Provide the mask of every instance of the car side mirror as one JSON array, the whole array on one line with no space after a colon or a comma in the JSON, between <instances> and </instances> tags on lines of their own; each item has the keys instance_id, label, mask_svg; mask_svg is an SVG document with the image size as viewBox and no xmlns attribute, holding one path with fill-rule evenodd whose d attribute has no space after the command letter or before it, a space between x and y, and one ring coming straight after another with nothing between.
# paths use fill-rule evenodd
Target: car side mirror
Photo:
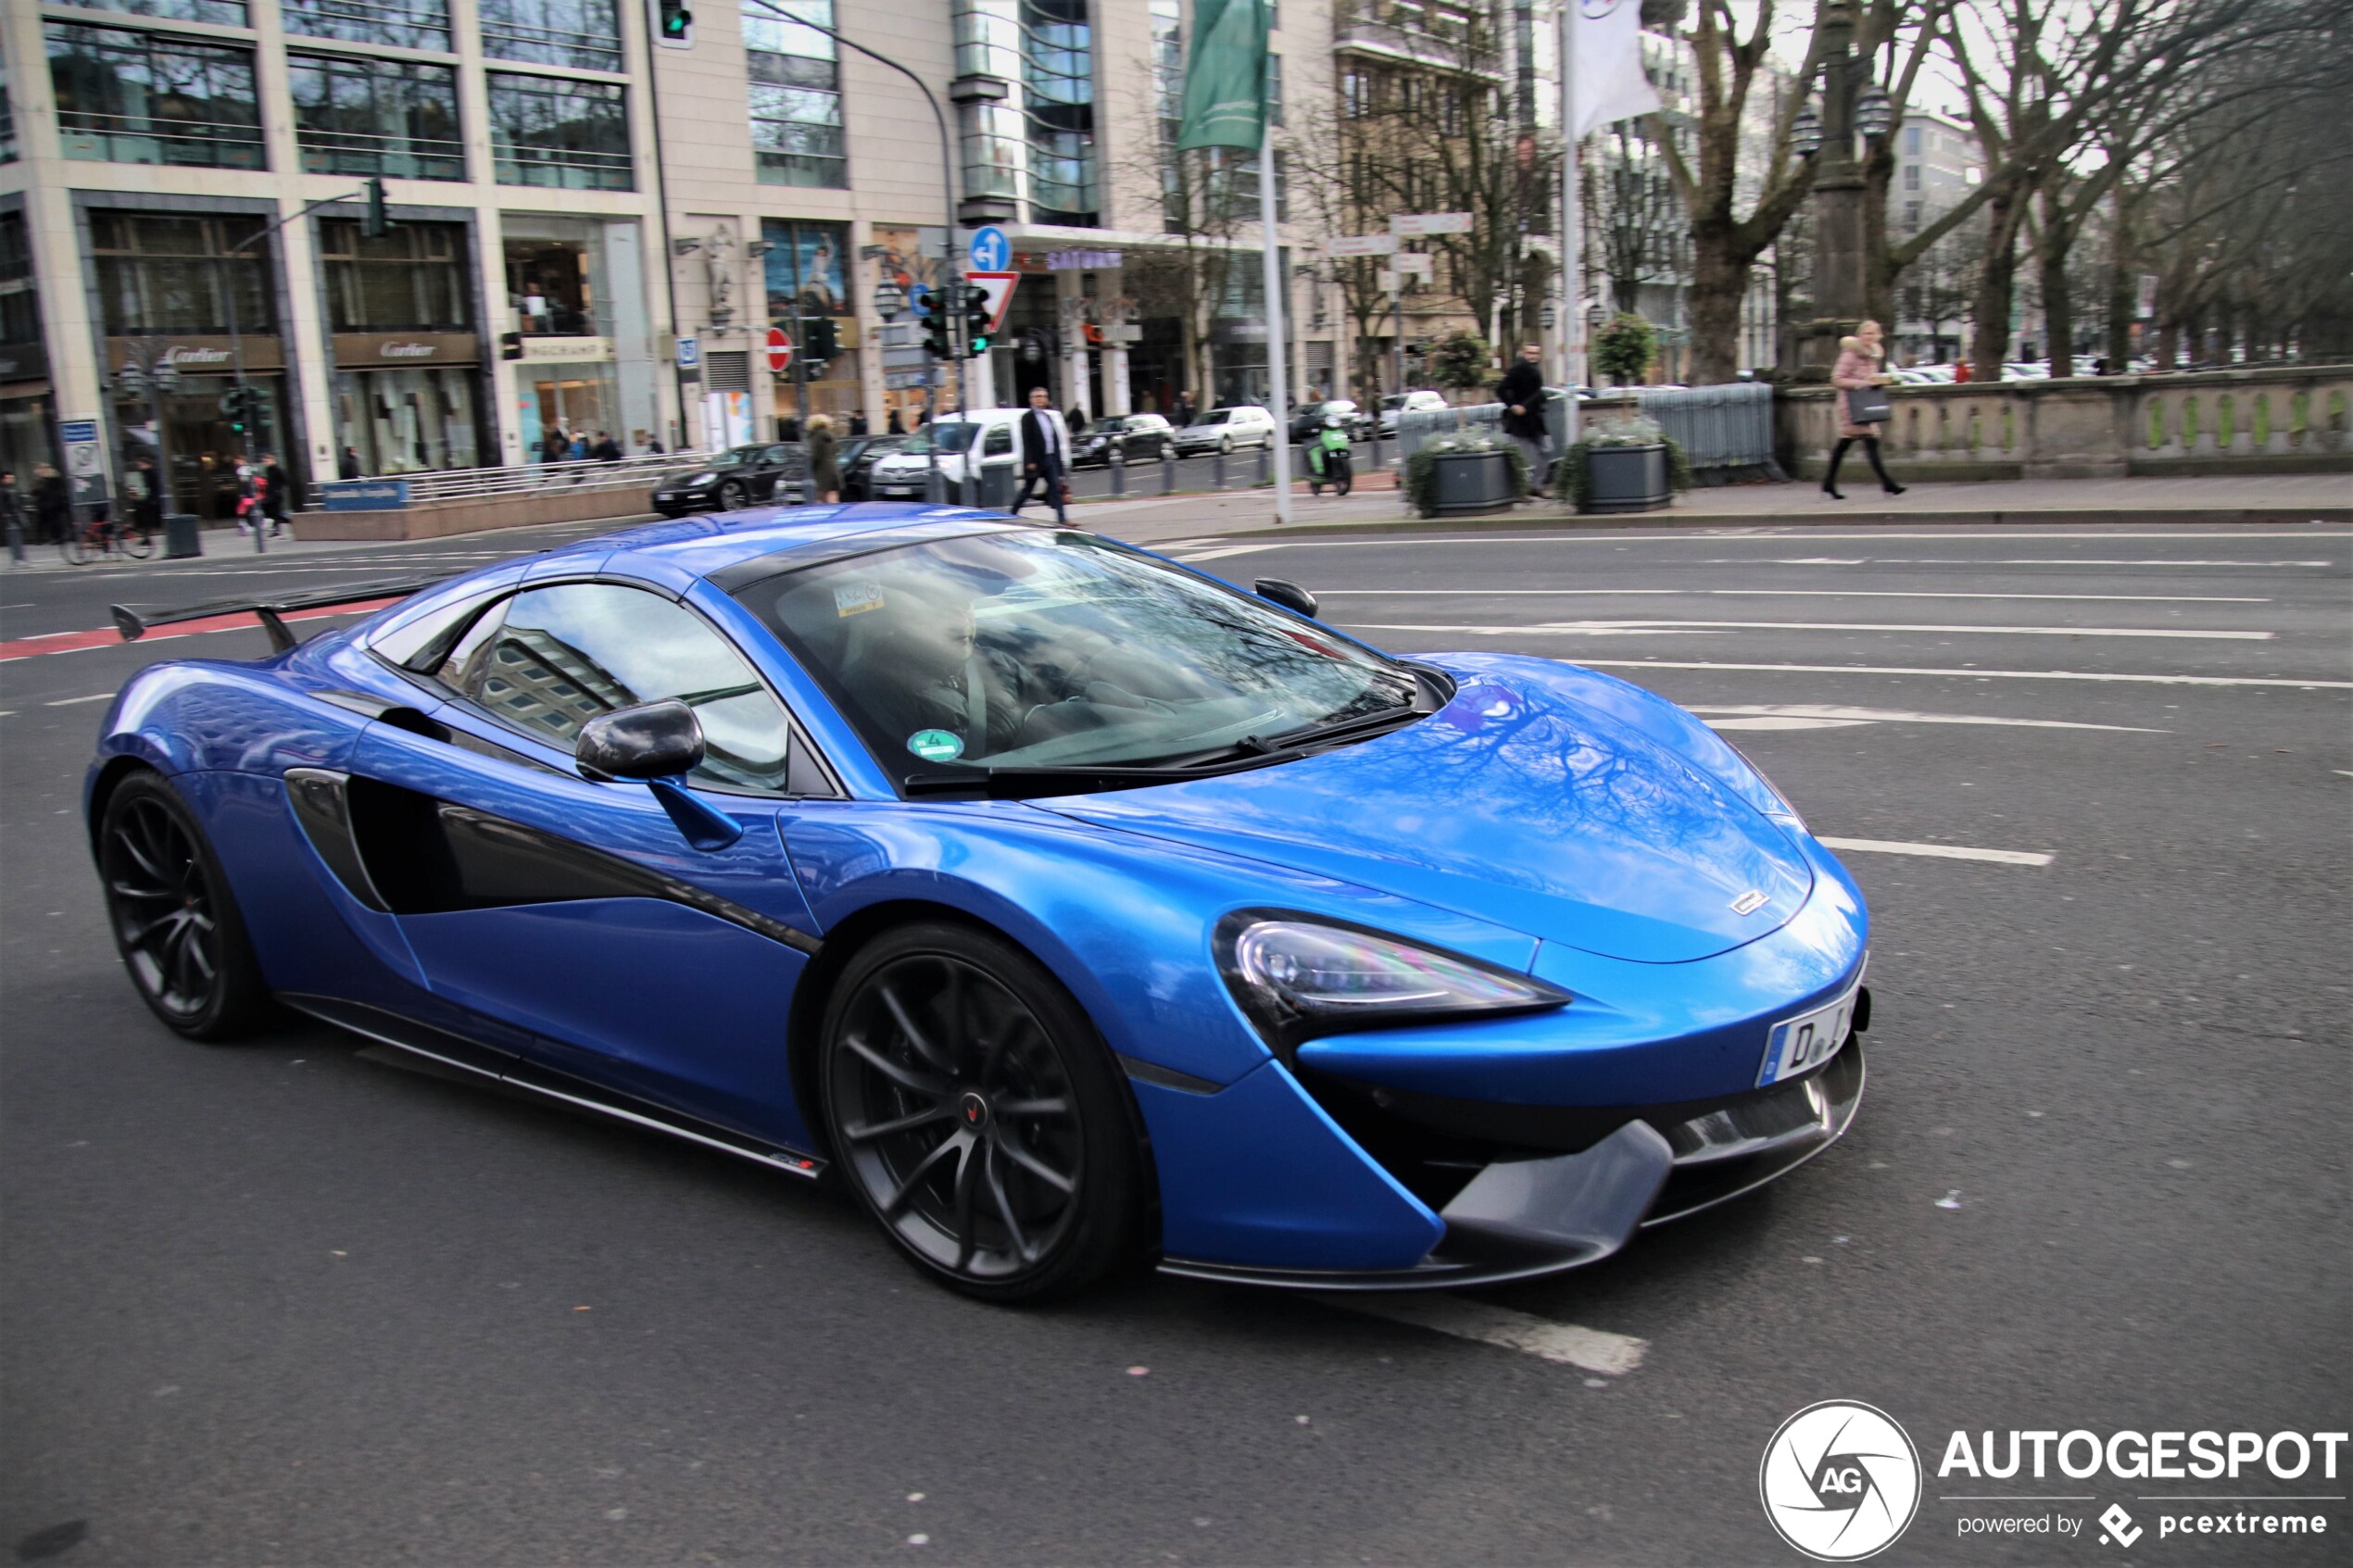
<instances>
[{"instance_id":1,"label":"car side mirror","mask_svg":"<svg viewBox=\"0 0 2353 1568\"><path fill-rule=\"evenodd\" d=\"M1311 619L1317 617L1319 607L1317 599L1306 590L1289 581L1277 579L1258 579L1253 585L1256 596Z\"/></svg>"},{"instance_id":2,"label":"car side mirror","mask_svg":"<svg viewBox=\"0 0 2353 1568\"><path fill-rule=\"evenodd\" d=\"M645 781L686 774L704 761L705 740L693 709L684 700L669 699L608 712L583 723L575 744L575 758L583 776L598 783L623 779Z\"/></svg>"}]
</instances>

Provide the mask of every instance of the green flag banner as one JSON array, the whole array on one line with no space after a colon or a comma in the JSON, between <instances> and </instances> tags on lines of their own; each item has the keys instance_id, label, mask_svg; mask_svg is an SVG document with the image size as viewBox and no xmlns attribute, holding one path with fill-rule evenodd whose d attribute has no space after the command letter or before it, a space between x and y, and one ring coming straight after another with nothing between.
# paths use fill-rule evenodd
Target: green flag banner
<instances>
[{"instance_id":1,"label":"green flag banner","mask_svg":"<svg viewBox=\"0 0 2353 1568\"><path fill-rule=\"evenodd\" d=\"M1192 37L1185 78L1182 119L1176 145L1179 150L1215 147L1258 149L1263 142L1266 119L1267 0L1194 0Z\"/></svg>"}]
</instances>

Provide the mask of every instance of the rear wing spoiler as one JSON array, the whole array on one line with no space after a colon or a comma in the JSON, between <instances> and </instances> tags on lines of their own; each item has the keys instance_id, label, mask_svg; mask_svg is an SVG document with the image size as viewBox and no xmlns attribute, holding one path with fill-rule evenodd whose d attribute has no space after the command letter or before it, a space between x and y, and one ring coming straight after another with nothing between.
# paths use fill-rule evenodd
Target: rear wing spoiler
<instances>
[{"instance_id":1,"label":"rear wing spoiler","mask_svg":"<svg viewBox=\"0 0 2353 1568\"><path fill-rule=\"evenodd\" d=\"M452 573L431 577L394 579L263 597L236 597L158 611L138 612L120 604L109 607L109 616L125 642L139 640L152 627L233 615L250 614L258 618L269 635L274 651L285 651L296 646L298 639L284 622L284 616L295 612L404 598L447 580Z\"/></svg>"}]
</instances>

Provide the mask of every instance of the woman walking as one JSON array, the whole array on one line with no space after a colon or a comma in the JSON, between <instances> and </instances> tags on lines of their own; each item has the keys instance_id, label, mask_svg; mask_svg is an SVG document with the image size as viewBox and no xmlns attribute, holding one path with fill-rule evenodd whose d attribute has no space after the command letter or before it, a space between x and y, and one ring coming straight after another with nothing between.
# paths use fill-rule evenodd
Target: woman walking
<instances>
[{"instance_id":1,"label":"woman walking","mask_svg":"<svg viewBox=\"0 0 2353 1568\"><path fill-rule=\"evenodd\" d=\"M1888 495L1901 495L1906 488L1890 479L1881 455L1879 424L1855 418L1855 394L1869 388L1893 384L1895 378L1883 372L1882 332L1877 320L1864 320L1855 335L1841 338L1841 354L1831 376L1837 392L1842 421L1839 439L1831 453L1821 489L1834 499L1844 499L1837 485L1838 471L1849 448L1858 440L1864 445L1869 462Z\"/></svg>"},{"instance_id":2,"label":"woman walking","mask_svg":"<svg viewBox=\"0 0 2353 1568\"><path fill-rule=\"evenodd\" d=\"M837 460L837 443L831 416L821 412L811 416L806 422L806 437L810 474L815 500L825 503L838 502L841 480Z\"/></svg>"}]
</instances>

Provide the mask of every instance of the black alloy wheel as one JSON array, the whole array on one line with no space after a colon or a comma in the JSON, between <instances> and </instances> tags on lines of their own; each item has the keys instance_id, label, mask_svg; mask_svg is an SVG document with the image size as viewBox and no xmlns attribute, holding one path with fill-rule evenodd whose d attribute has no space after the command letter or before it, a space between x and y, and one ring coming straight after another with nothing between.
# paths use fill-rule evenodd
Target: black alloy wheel
<instances>
[{"instance_id":1,"label":"black alloy wheel","mask_svg":"<svg viewBox=\"0 0 2353 1568\"><path fill-rule=\"evenodd\" d=\"M1071 1294L1135 1256L1141 1208L1135 1110L1109 1054L1084 1012L1035 960L1001 940L970 928L942 923L902 928L861 951L840 980L827 1010L822 1065L825 1118L838 1168L902 1252L932 1277L968 1295L1009 1303Z\"/></svg>"},{"instance_id":2,"label":"black alloy wheel","mask_svg":"<svg viewBox=\"0 0 2353 1568\"><path fill-rule=\"evenodd\" d=\"M170 785L155 774L143 772L122 782L106 805L97 853L108 914L119 950L142 997L164 1022L189 1038L227 1039L248 1029L268 1007L268 992L225 876L194 818Z\"/></svg>"},{"instance_id":3,"label":"black alloy wheel","mask_svg":"<svg viewBox=\"0 0 2353 1568\"><path fill-rule=\"evenodd\" d=\"M744 508L749 504L749 494L741 482L732 479L722 482L718 489L719 510L733 511Z\"/></svg>"}]
</instances>

